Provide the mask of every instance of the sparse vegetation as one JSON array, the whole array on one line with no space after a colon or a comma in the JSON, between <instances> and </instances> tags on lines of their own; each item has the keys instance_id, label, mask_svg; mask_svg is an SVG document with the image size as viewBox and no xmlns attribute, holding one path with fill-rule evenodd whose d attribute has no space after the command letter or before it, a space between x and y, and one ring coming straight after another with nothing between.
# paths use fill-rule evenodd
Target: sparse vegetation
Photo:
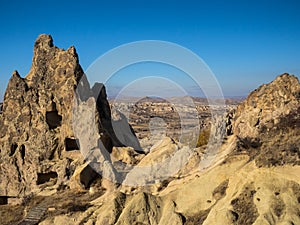
<instances>
[{"instance_id":1,"label":"sparse vegetation","mask_svg":"<svg viewBox=\"0 0 300 225\"><path fill-rule=\"evenodd\" d=\"M24 210L25 206L19 205L15 206L7 205L2 205L4 206L0 206L0 213L1 221L1 225L7 225L16 224L23 218Z\"/></svg>"},{"instance_id":2,"label":"sparse vegetation","mask_svg":"<svg viewBox=\"0 0 300 225\"><path fill-rule=\"evenodd\" d=\"M203 129L205 130L201 130L199 136L196 147L200 147L204 145L207 145L210 137L210 130L208 129Z\"/></svg>"},{"instance_id":3,"label":"sparse vegetation","mask_svg":"<svg viewBox=\"0 0 300 225\"><path fill-rule=\"evenodd\" d=\"M233 211L231 211L234 221L236 225L249 225L253 224L258 216L258 212L256 207L254 203L253 202L253 198L256 191L253 185L254 184L249 184L244 187L244 189L237 198L233 199L231 202L232 208L233 206Z\"/></svg>"}]
</instances>

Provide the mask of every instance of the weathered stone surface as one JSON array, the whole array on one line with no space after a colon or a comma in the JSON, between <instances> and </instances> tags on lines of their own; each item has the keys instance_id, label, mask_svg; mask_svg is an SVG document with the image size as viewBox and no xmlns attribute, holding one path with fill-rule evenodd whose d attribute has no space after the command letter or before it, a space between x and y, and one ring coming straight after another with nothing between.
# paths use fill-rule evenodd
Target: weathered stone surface
<instances>
[{"instance_id":1,"label":"weathered stone surface","mask_svg":"<svg viewBox=\"0 0 300 225\"><path fill-rule=\"evenodd\" d=\"M52 173L57 175L56 186L62 185L68 174L66 173L68 164L62 154L65 150L65 140L68 138L74 138L72 123L72 110L74 98L74 90L79 79L83 76L83 72L78 62L78 57L74 47L64 50L54 47L52 37L48 35L40 35L36 41L34 47L34 54L32 66L29 73L25 78L21 78L17 71L14 72L10 80L4 97L3 108L3 113L0 119L2 124L0 132L1 134L0 144L1 154L1 173L0 190L2 195L22 196L29 193L40 186L39 177ZM42 179L44 183L48 179Z\"/></svg>"},{"instance_id":2,"label":"weathered stone surface","mask_svg":"<svg viewBox=\"0 0 300 225\"><path fill-rule=\"evenodd\" d=\"M0 117L0 204L6 204L8 197L23 196L35 192L25 198L24 204L15 208L19 216L26 218L26 213L19 213L25 208L32 210L42 202L45 209L45 215L38 219L42 225L59 224L97 225L106 224L188 225L195 224L210 225L255 224L253 225L299 224L300 203L300 138L300 92L299 81L295 76L284 74L278 77L272 82L257 89L239 106L235 114L228 115L226 123L227 127L216 124L213 133L221 135L226 127L228 136L218 151L207 154L205 147L191 149L168 137L160 136L159 142L153 145L152 140L148 140L144 143L151 143L145 155L136 152L140 146L124 115L116 111L111 112L103 84L97 84L91 89L79 65L75 49L71 47L67 51L54 47L51 36L41 35L36 41L31 72L23 79L16 71L10 80L3 104L3 111ZM0 205L0 214L4 215L5 208ZM17 219L6 221L0 223L9 224ZM120 186L115 184L124 181ZM117 130L113 128L117 123Z\"/></svg>"},{"instance_id":3,"label":"weathered stone surface","mask_svg":"<svg viewBox=\"0 0 300 225\"><path fill-rule=\"evenodd\" d=\"M107 149L110 153L112 150L112 146L122 147L129 146L134 148L137 152L143 153L139 142L132 128L129 124L126 117L120 112L116 110L114 110L111 112L108 100L107 99L106 90L104 85L100 83L96 83L92 88L93 95L96 100L97 109L100 116L101 125L102 125L105 131L104 131L111 141L111 145L107 146Z\"/></svg>"},{"instance_id":4,"label":"weathered stone surface","mask_svg":"<svg viewBox=\"0 0 300 225\"><path fill-rule=\"evenodd\" d=\"M123 182L124 186L143 187L151 184L151 192L154 192L161 188L164 184L164 182L175 176L187 163L192 153L191 149L186 146L182 146L170 138L164 136L157 144L153 146L149 153L144 157L141 160L133 169L129 171L126 177Z\"/></svg>"},{"instance_id":5,"label":"weathered stone surface","mask_svg":"<svg viewBox=\"0 0 300 225\"><path fill-rule=\"evenodd\" d=\"M263 85L251 93L247 99L242 104L238 106L233 123L234 133L238 138L238 147L236 150L239 152L246 152L250 155L251 159L255 159L258 166L275 166L289 164L300 164L300 137L300 99L299 95L300 91L300 85L297 77L288 74L284 74L279 76L271 83Z\"/></svg>"},{"instance_id":6,"label":"weathered stone surface","mask_svg":"<svg viewBox=\"0 0 300 225\"><path fill-rule=\"evenodd\" d=\"M300 91L300 85L297 77L288 74L284 74L277 77L275 80L268 84L264 84L250 94L245 101L238 106L235 116L233 129L235 134L242 138L248 138L252 139L259 138L261 131L263 127L270 129L277 126L275 125L279 123L281 117L287 116L289 114L300 106L300 99L299 95Z\"/></svg>"},{"instance_id":7,"label":"weathered stone surface","mask_svg":"<svg viewBox=\"0 0 300 225\"><path fill-rule=\"evenodd\" d=\"M108 151L115 145L120 146L112 125L110 108L106 98L105 88L98 83L91 89L82 69L79 64L78 56L74 47L65 50L54 47L51 35L40 35L34 45L34 55L31 69L28 75L23 79L15 70L10 80L4 97L3 108L1 105L0 124L0 195L22 197L34 191L39 191L47 187L58 188L68 186L70 178L78 166L82 165L87 157L91 161L95 160L90 158L91 150L102 148L102 153ZM96 161L102 165L98 168L101 172L111 174L101 170L106 168L109 172L110 158L108 153L108 157L101 156ZM139 144L133 132L126 136L133 138L135 147L139 150ZM130 129L126 119L121 123ZM123 141L122 146L126 146L127 141Z\"/></svg>"}]
</instances>

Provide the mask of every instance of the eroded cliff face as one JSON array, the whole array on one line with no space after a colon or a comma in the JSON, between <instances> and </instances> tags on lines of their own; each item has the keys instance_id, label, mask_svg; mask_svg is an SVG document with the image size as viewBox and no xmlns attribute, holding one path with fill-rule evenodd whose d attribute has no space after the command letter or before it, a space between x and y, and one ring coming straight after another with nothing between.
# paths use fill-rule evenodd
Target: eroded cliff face
<instances>
[{"instance_id":1,"label":"eroded cliff face","mask_svg":"<svg viewBox=\"0 0 300 225\"><path fill-rule=\"evenodd\" d=\"M209 225L214 224L227 225L296 224L300 223L299 215L300 209L299 203L300 179L298 175L300 168L298 164L300 153L299 149L300 145L299 89L300 85L298 80L295 76L283 74L270 83L262 86L250 94L246 100L239 106L232 120L233 131L218 151L212 164L203 170L198 169L203 156L196 148L188 163L177 174L155 188L129 190L123 187L120 188L120 192L115 192L108 197L114 201L108 201L104 198L99 198L100 205L93 208L94 212L88 221L97 224L158 224L163 225L167 224L186 225L198 224ZM163 153L170 154L176 143L169 140L165 140L146 156L139 162L160 160ZM69 216L60 216L56 221L68 221ZM46 219L43 224L50 224L51 219ZM258 109L262 113L256 113Z\"/></svg>"},{"instance_id":2,"label":"eroded cliff face","mask_svg":"<svg viewBox=\"0 0 300 225\"><path fill-rule=\"evenodd\" d=\"M102 143L102 151L110 151L113 146L117 144L117 138L111 127L111 117L104 86L99 83L91 89L79 63L78 56L74 47L65 50L55 47L51 35L40 35L34 45L34 55L31 69L28 75L23 79L15 70L10 80L4 97L3 108L0 118L0 167L0 196L22 197L32 192L41 191L46 187L56 189L81 186L80 181L77 186L69 182L76 168L84 164L83 152L79 152L81 144L84 148L85 153L93 148L100 148L98 142ZM87 125L91 127L89 136L84 129ZM123 120L123 124L129 127L128 122ZM74 108L81 111L74 114ZM80 140L81 136L89 137L85 139ZM135 136L131 132L128 136L133 135L134 140ZM138 140L134 145L139 146Z\"/></svg>"},{"instance_id":3,"label":"eroded cliff face","mask_svg":"<svg viewBox=\"0 0 300 225\"><path fill-rule=\"evenodd\" d=\"M253 138L251 139L259 138L259 136L265 128L270 129L274 128L279 123L281 118L293 113L294 111L298 109L300 100L300 88L298 79L295 76L287 74L282 74L269 84L264 84L252 92L243 103L239 105L235 117L235 124L234 129L236 134L241 138Z\"/></svg>"},{"instance_id":4,"label":"eroded cliff face","mask_svg":"<svg viewBox=\"0 0 300 225\"><path fill-rule=\"evenodd\" d=\"M119 189L127 195L116 192L109 197L114 201L109 201L100 198L101 207L95 206L94 211L89 221L96 224L156 224L163 225L167 224L186 225L199 224L207 225L216 224L225 225L300 224L299 214L300 180L299 176L300 168L299 164L300 154L300 118L299 110L300 102L299 95L300 85L298 80L295 76L283 74L269 84L263 85L252 93L248 97L238 108L232 121L233 133L228 137L215 156L215 160L209 167L204 170L195 169L203 159L201 152L191 156L189 162L176 176L172 177L157 189L137 190ZM155 147L163 152L155 151L151 152L139 162L158 160L162 158L154 153L160 155L171 150L175 143L171 141L166 141ZM68 221L69 216L61 216L57 221ZM54 220L48 219L42 225ZM195 148L194 153L198 152ZM167 142L172 144L166 145Z\"/></svg>"},{"instance_id":5,"label":"eroded cliff face","mask_svg":"<svg viewBox=\"0 0 300 225\"><path fill-rule=\"evenodd\" d=\"M73 150L79 150L74 135L72 127L72 110L74 99L74 88L83 75L83 72L78 62L78 57L74 47L64 50L58 48L53 45L53 41L51 37L47 35L40 35L36 41L34 47L34 54L33 61L30 73L25 78L21 78L17 71L14 72L10 80L4 97L3 108L3 113L0 120L1 126L1 137L0 141L1 157L1 195L18 196L27 194L40 185L51 180L59 185L64 184L63 180L68 176L67 172L72 162L68 158L62 157L63 153L69 150L69 145L73 144Z\"/></svg>"},{"instance_id":6,"label":"eroded cliff face","mask_svg":"<svg viewBox=\"0 0 300 225\"><path fill-rule=\"evenodd\" d=\"M298 154L300 145L299 131L300 125L300 86L297 77L287 74L282 74L269 84L265 84L253 91L243 103L238 106L235 116L234 127L234 134L239 138L237 151L246 152L251 158L255 160L258 166L270 166L290 164L296 165L300 163Z\"/></svg>"},{"instance_id":7,"label":"eroded cliff face","mask_svg":"<svg viewBox=\"0 0 300 225\"><path fill-rule=\"evenodd\" d=\"M212 225L257 225L300 224L300 165L300 85L296 76L285 74L277 77L273 82L263 85L251 93L248 97L237 109L235 115L230 115L230 132L220 148L212 153L211 164L201 166L208 146L192 149L167 137L150 147L146 155L139 153L141 147L124 115L110 110L106 97L105 88L99 83L91 89L78 62L78 57L74 48L63 50L54 46L51 36L41 34L35 43L32 69L24 79L15 71L7 88L0 118L0 204L5 204L8 197L19 197L24 200L22 204L5 208L0 207L1 216L13 214L15 218L3 220L3 224L17 223L23 219L23 224L30 223L46 225L55 224L91 224L102 225L113 224L190 225L195 224ZM168 174L176 163L181 166L174 173ZM183 156L189 160L182 162ZM123 181L121 185L116 183Z\"/></svg>"}]
</instances>

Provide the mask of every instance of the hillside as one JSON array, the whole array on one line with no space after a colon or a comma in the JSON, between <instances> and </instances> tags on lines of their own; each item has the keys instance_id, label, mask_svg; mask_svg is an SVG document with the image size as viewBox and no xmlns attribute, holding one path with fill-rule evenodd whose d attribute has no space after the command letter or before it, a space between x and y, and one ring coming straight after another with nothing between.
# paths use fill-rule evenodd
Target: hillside
<instances>
[{"instance_id":1,"label":"hillside","mask_svg":"<svg viewBox=\"0 0 300 225\"><path fill-rule=\"evenodd\" d=\"M121 113L110 109L104 84L96 84L91 88L79 63L78 56L74 47L65 50L55 47L50 35L40 35L35 42L33 62L30 72L23 78L15 70L6 90L0 118L0 208L1 224L44 225L56 224L97 225L119 224L134 225L202 225L267 225L300 224L300 118L300 82L294 75L284 74L276 77L271 83L262 85L251 93L237 108L210 126L210 141L200 146L194 147L185 144L167 135L148 142L138 139L128 119ZM222 137L222 145L218 147L214 140ZM226 136L219 135L226 130Z\"/></svg>"}]
</instances>

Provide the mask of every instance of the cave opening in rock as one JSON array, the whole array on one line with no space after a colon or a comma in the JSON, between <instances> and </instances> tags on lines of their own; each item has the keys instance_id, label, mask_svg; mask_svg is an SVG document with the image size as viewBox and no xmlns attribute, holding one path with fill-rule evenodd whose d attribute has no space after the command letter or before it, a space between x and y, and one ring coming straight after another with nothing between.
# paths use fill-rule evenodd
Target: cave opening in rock
<instances>
[{"instance_id":1,"label":"cave opening in rock","mask_svg":"<svg viewBox=\"0 0 300 225\"><path fill-rule=\"evenodd\" d=\"M11 146L10 152L9 155L10 156L14 155L15 152L18 147L19 146L15 143L14 142Z\"/></svg>"},{"instance_id":2,"label":"cave opening in rock","mask_svg":"<svg viewBox=\"0 0 300 225\"><path fill-rule=\"evenodd\" d=\"M66 138L65 141L65 147L66 151L70 151L79 150L80 148L79 140L74 138Z\"/></svg>"},{"instance_id":3,"label":"cave opening in rock","mask_svg":"<svg viewBox=\"0 0 300 225\"><path fill-rule=\"evenodd\" d=\"M48 182L52 180L54 180L55 184L58 176L59 175L55 172L51 172L53 171L46 173L38 173L37 176L38 174L37 181L37 185L43 184Z\"/></svg>"},{"instance_id":4,"label":"cave opening in rock","mask_svg":"<svg viewBox=\"0 0 300 225\"><path fill-rule=\"evenodd\" d=\"M8 203L8 196L0 196L0 205L7 205Z\"/></svg>"},{"instance_id":5,"label":"cave opening in rock","mask_svg":"<svg viewBox=\"0 0 300 225\"><path fill-rule=\"evenodd\" d=\"M56 110L52 111L46 112L46 121L50 129L54 129L60 126L61 126L62 118L62 116L58 114L58 112L59 111Z\"/></svg>"},{"instance_id":6,"label":"cave opening in rock","mask_svg":"<svg viewBox=\"0 0 300 225\"><path fill-rule=\"evenodd\" d=\"M97 173L91 166L87 165L82 171L80 174L80 182L83 186L84 184L85 189L90 188L88 187L93 186L93 182L94 183L101 178L100 174Z\"/></svg>"}]
</instances>

